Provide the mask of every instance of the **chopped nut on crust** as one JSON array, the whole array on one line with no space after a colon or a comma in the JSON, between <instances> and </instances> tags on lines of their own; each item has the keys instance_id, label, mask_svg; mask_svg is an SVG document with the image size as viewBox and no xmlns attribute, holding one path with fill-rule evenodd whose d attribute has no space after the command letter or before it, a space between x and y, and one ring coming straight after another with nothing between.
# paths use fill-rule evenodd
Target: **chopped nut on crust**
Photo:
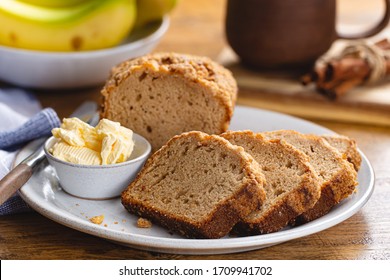
<instances>
[{"instance_id":1,"label":"chopped nut on crust","mask_svg":"<svg viewBox=\"0 0 390 280\"><path fill-rule=\"evenodd\" d=\"M137 227L142 228L151 228L152 224L150 221L144 218L139 218L137 221Z\"/></svg>"},{"instance_id":2,"label":"chopped nut on crust","mask_svg":"<svg viewBox=\"0 0 390 280\"><path fill-rule=\"evenodd\" d=\"M92 223L96 224L100 224L98 225L102 224L102 223L104 219L104 215L99 215L101 216L95 216L89 219Z\"/></svg>"}]
</instances>

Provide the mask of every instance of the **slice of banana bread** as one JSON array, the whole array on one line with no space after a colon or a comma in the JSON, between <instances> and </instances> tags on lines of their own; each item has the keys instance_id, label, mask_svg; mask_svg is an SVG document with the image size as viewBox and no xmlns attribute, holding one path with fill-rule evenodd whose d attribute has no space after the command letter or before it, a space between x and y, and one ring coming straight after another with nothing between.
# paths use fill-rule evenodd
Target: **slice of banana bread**
<instances>
[{"instance_id":1,"label":"slice of banana bread","mask_svg":"<svg viewBox=\"0 0 390 280\"><path fill-rule=\"evenodd\" d=\"M236 223L253 211L259 209L265 198L265 193L263 188L264 177L259 166L255 160L240 147L235 146L221 137L200 132L187 132L173 138L165 145L151 156L137 177L122 194L121 198L123 206L131 213L136 214L168 229L190 238L219 238L225 236Z\"/></svg>"},{"instance_id":2,"label":"slice of banana bread","mask_svg":"<svg viewBox=\"0 0 390 280\"><path fill-rule=\"evenodd\" d=\"M313 207L320 196L320 187L318 178L315 172L309 163L308 157L293 146L282 140L266 140L261 134L248 131L230 131L220 135L235 145L242 146L260 165L264 174L266 182L264 186L266 193L266 200L260 209L251 213L235 226L235 231L241 234L261 234L274 232L280 230L299 215Z\"/></svg>"},{"instance_id":3,"label":"slice of banana bread","mask_svg":"<svg viewBox=\"0 0 390 280\"><path fill-rule=\"evenodd\" d=\"M188 131L197 130L212 134L219 134L227 130L232 117L237 93L237 84L230 71L205 57L173 53L156 53L132 60L126 61L112 69L111 75L101 93L103 97L101 117L120 122L124 126L143 136L151 142L154 151L166 143L171 137Z\"/></svg>"},{"instance_id":4,"label":"slice of banana bread","mask_svg":"<svg viewBox=\"0 0 390 280\"><path fill-rule=\"evenodd\" d=\"M359 171L361 164L362 159L360 154L357 148L357 145L355 140L343 135L322 135L322 136L330 145L338 150L338 152L342 154L342 157L352 163L356 171Z\"/></svg>"},{"instance_id":5,"label":"slice of banana bread","mask_svg":"<svg viewBox=\"0 0 390 280\"><path fill-rule=\"evenodd\" d=\"M281 130L262 133L267 139L283 139L305 153L309 158L311 164L319 177L321 186L321 196L317 203L309 210L297 217L296 223L299 224L311 221L326 214L338 203L353 193L357 184L357 173L352 164L342 158L341 154L325 140L319 136L302 134L292 130Z\"/></svg>"}]
</instances>

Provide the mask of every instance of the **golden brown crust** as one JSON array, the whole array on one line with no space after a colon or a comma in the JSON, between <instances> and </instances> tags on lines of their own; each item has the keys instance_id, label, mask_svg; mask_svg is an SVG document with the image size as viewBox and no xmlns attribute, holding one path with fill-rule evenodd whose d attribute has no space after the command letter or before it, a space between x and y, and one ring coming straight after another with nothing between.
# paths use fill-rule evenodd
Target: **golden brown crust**
<instances>
[{"instance_id":1,"label":"golden brown crust","mask_svg":"<svg viewBox=\"0 0 390 280\"><path fill-rule=\"evenodd\" d=\"M357 185L355 172L350 170L341 171L336 174L331 181L326 182L322 187L321 192L321 196L317 203L310 209L298 217L295 224L300 224L309 222L327 214L332 208L343 200L351 195L355 190L356 185Z\"/></svg>"},{"instance_id":2,"label":"golden brown crust","mask_svg":"<svg viewBox=\"0 0 390 280\"><path fill-rule=\"evenodd\" d=\"M324 175L324 171L331 177L327 179L322 179L321 188L321 196L317 203L310 209L297 218L297 222L302 223L311 221L324 215L330 211L335 205L353 193L357 184L357 173L352 164L342 157L339 152L326 141L322 137L310 134L302 134L295 131L287 130L279 130L281 131L268 132L264 133L269 138L282 138L291 143L299 149L304 150L307 155L308 153L312 164L315 160L315 158L323 160L325 167L326 162L334 162L338 167L326 171L322 168L318 169L320 167L318 163L313 165L321 179ZM316 150L317 149L322 151L321 153L311 152L304 148L300 147L289 138L291 136L299 138L302 141L308 141L308 146L312 149Z\"/></svg>"},{"instance_id":3,"label":"golden brown crust","mask_svg":"<svg viewBox=\"0 0 390 280\"><path fill-rule=\"evenodd\" d=\"M124 61L112 69L109 81L117 86L131 74L134 69L144 69L156 72L161 71L184 76L189 80L204 84L218 87L218 88L222 95L234 102L236 101L237 89L236 81L232 77L231 72L227 69L216 63L207 57L169 52L160 52L151 54L135 59Z\"/></svg>"},{"instance_id":4,"label":"golden brown crust","mask_svg":"<svg viewBox=\"0 0 390 280\"><path fill-rule=\"evenodd\" d=\"M308 157L291 145L280 139L266 140L262 134L249 131L230 131L221 135L230 141L234 144L243 146L247 153L251 154L259 163L265 171L273 165L282 166L287 162L292 165L288 168L293 168L294 172L299 172L299 180L295 181L286 178L285 189L283 194L272 198L269 196L266 201L256 215L252 214L244 219L235 226L235 232L241 234L261 234L274 232L280 230L299 215L314 206L320 196L320 187L318 183L318 178L308 161ZM275 191L274 180L270 177L277 176L279 180L284 176L283 169L277 168L270 173L265 172L266 183L264 187L268 193L278 192L278 186ZM264 153L268 153L272 155L272 159L263 157ZM282 183L275 183L279 185Z\"/></svg>"},{"instance_id":5,"label":"golden brown crust","mask_svg":"<svg viewBox=\"0 0 390 280\"><path fill-rule=\"evenodd\" d=\"M241 221L234 226L233 232L238 235L255 235L271 233L276 232L288 225L287 223L291 221L299 215L288 203L284 203L277 206L277 211L276 207L271 211L269 213L267 219L262 219L254 223L250 223ZM286 223L287 218L288 222Z\"/></svg>"},{"instance_id":6,"label":"golden brown crust","mask_svg":"<svg viewBox=\"0 0 390 280\"><path fill-rule=\"evenodd\" d=\"M118 110L115 105L119 102L125 102L113 97L118 90L126 81L129 77L139 76L140 81L144 74L154 77L177 77L183 79L190 85L197 85L203 89L207 89L208 95L207 99L215 100L218 104L218 110L221 114L221 118L216 116L215 112L205 112L205 114L215 115L217 119L213 121L212 127L219 127L211 131L205 131L211 134L218 134L227 130L232 117L237 96L237 84L230 71L209 59L205 57L174 53L154 53L136 59L125 61L112 69L110 77L101 92L102 97L100 114L101 118L106 118L121 122L125 127L127 121L124 113L119 114L123 117L118 117ZM154 144L153 135L149 135L138 131L133 127L129 127L142 135L152 142L153 149L156 150L161 147L161 141L157 141L158 143ZM178 126L179 134L186 131L195 130L203 130L202 127L189 127L185 128ZM176 111L174 106L169 103L161 104L169 111ZM153 112L153 108L149 108L144 104L145 109L149 112ZM169 134L163 143L176 134ZM130 90L128 95L137 95ZM192 114L190 109L187 114ZM201 108L206 111L207 107ZM173 125L171 121L170 126Z\"/></svg>"},{"instance_id":7,"label":"golden brown crust","mask_svg":"<svg viewBox=\"0 0 390 280\"><path fill-rule=\"evenodd\" d=\"M313 188L315 188L315 179L309 174L304 176L305 177L300 187L290 192L289 196L282 200L277 201L261 218L254 220L247 220L239 222L235 227L235 232L239 232L240 234L251 235L271 233L278 231L286 226L290 223L294 222L306 209L310 209L314 204L318 202L319 195L313 194Z\"/></svg>"},{"instance_id":8,"label":"golden brown crust","mask_svg":"<svg viewBox=\"0 0 390 280\"><path fill-rule=\"evenodd\" d=\"M356 141L353 139L346 136L340 135L322 135L322 139L323 138L333 147L337 149L337 151L341 153L342 157L351 163L352 163L356 171L359 171L361 164L362 159L357 147Z\"/></svg>"},{"instance_id":9,"label":"golden brown crust","mask_svg":"<svg viewBox=\"0 0 390 280\"><path fill-rule=\"evenodd\" d=\"M125 200L122 197L122 203L129 212L142 217L146 217L153 222L162 226L173 232L177 233L188 238L197 238L201 239L208 238L220 238L229 233L233 226L241 219L243 215L249 215L247 214L260 206L260 201L255 197L259 195L258 188L258 184L253 181L242 187L241 192L237 193L235 197L222 204L201 223L193 223L180 216L180 214L164 213L152 207L141 205L137 201ZM236 207L241 205L245 201L245 207Z\"/></svg>"},{"instance_id":10,"label":"golden brown crust","mask_svg":"<svg viewBox=\"0 0 390 280\"><path fill-rule=\"evenodd\" d=\"M225 236L238 221L254 210L259 208L265 197L265 193L263 188L264 178L256 161L241 148L233 145L221 137L200 132L188 132L174 137L165 145L151 156L137 177L122 194L122 203L126 209L130 212L149 219L153 222L161 225L173 231L190 238L219 238ZM140 180L157 165L161 164L161 157L172 149L176 149L178 141L186 137L191 137L197 141L197 145L202 146L206 146L211 143L219 145L226 151L239 158L240 163L244 177L239 189L225 200L218 202L205 218L197 222L195 222L180 213L163 211L157 207L152 201L146 202L132 196L132 188L137 185ZM153 186L143 185L142 188L149 188Z\"/></svg>"},{"instance_id":11,"label":"golden brown crust","mask_svg":"<svg viewBox=\"0 0 390 280\"><path fill-rule=\"evenodd\" d=\"M302 214L297 217L292 223L292 224L297 225L303 224L314 220L325 215L338 203L334 198L335 197L333 193L331 184L327 184L327 185L323 187L321 191L321 195L314 207Z\"/></svg>"},{"instance_id":12,"label":"golden brown crust","mask_svg":"<svg viewBox=\"0 0 390 280\"><path fill-rule=\"evenodd\" d=\"M112 69L110 77L102 91L104 100L102 104L102 116L105 117L105 112L109 106L107 98L113 90L135 71L143 70L144 71L158 73L166 73L170 75L179 75L189 80L215 89L215 97L220 98L222 104L226 104L227 109L231 109L235 104L237 96L237 84L230 71L209 59L210 58L184 54L172 53L154 53L136 59L125 61Z\"/></svg>"}]
</instances>

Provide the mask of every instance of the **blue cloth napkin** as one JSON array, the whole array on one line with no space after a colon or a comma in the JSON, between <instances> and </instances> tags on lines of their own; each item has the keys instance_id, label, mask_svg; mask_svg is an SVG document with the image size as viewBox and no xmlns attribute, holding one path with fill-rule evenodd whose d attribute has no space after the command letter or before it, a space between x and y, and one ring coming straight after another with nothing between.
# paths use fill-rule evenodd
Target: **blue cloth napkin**
<instances>
[{"instance_id":1,"label":"blue cloth napkin","mask_svg":"<svg viewBox=\"0 0 390 280\"><path fill-rule=\"evenodd\" d=\"M29 141L45 136L49 136L53 128L60 126L60 121L55 111L51 108L47 108L42 110L40 104L32 94L19 90L0 90L0 180L9 172L12 167L13 162L19 149ZM23 212L30 210L27 204L26 204L17 193L0 206L0 215L4 215Z\"/></svg>"},{"instance_id":2,"label":"blue cloth napkin","mask_svg":"<svg viewBox=\"0 0 390 280\"><path fill-rule=\"evenodd\" d=\"M46 108L35 115L30 119L19 127L13 130L0 132L0 150L6 150L11 151L20 148L22 144L24 144L27 142L41 137L50 135L51 129L60 125L58 117L55 111L50 108Z\"/></svg>"}]
</instances>

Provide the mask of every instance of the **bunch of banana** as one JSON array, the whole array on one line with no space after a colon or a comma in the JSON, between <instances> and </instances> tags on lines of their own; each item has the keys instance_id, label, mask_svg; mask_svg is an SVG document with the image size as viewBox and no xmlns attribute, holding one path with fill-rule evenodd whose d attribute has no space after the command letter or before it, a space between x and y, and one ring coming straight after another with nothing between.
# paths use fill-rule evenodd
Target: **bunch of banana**
<instances>
[{"instance_id":1,"label":"bunch of banana","mask_svg":"<svg viewBox=\"0 0 390 280\"><path fill-rule=\"evenodd\" d=\"M138 27L146 24L155 20L161 19L163 15L167 14L177 5L177 0L137 0L137 19L135 25Z\"/></svg>"},{"instance_id":2,"label":"bunch of banana","mask_svg":"<svg viewBox=\"0 0 390 280\"><path fill-rule=\"evenodd\" d=\"M136 25L138 26L162 16L161 12L166 13L175 5L167 5L170 7L162 9L152 3L173 2L177 0L0 0L0 45L28 49L51 51L75 51L99 49L111 47L120 43ZM137 4L141 8L137 10ZM160 14L155 12L160 10Z\"/></svg>"}]
</instances>

